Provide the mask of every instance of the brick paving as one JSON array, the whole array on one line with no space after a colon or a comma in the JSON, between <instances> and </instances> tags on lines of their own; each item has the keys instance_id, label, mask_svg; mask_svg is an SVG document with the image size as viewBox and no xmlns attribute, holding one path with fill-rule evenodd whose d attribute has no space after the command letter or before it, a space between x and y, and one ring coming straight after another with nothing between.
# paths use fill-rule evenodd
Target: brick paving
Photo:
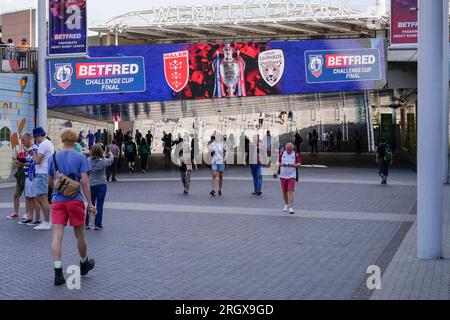
<instances>
[{"instance_id":1,"label":"brick paving","mask_svg":"<svg viewBox=\"0 0 450 320\"><path fill-rule=\"evenodd\" d=\"M450 223L449 219L450 211L450 186L444 186L444 206L443 215L444 229L443 249L444 247L443 259L439 260L420 260L416 258L417 246L416 238L417 230L416 224L413 225L400 246L384 274L382 278L382 290L378 290L372 294L372 299L377 300L403 300L407 299L422 300L446 300L450 299Z\"/></svg>"},{"instance_id":2,"label":"brick paving","mask_svg":"<svg viewBox=\"0 0 450 320\"><path fill-rule=\"evenodd\" d=\"M368 266L393 256L408 230L401 229L404 224L413 222L415 218L407 218L414 205L416 197L415 172L403 169L392 169L393 184L383 188L372 169L312 168L302 170L302 177L306 180L298 187L296 209L299 217L288 216L281 211L279 184L267 177L262 198L252 198L248 169L229 169L223 197L208 198L210 183L205 179L210 173L206 170L195 172L191 196L183 197L177 172L154 172L144 177L150 181L131 181L145 175L120 175L121 182L109 185L103 231L87 231L90 254L97 262L97 267L82 282L82 289L73 291L64 287L54 288L50 247L51 233L34 231L27 227L0 218L0 299L340 299L363 298L357 295L367 278L366 270ZM68 228L65 236L63 263L65 267L78 262L73 234ZM2 188L0 192L0 215L5 216L10 212L9 203L13 188ZM442 283L432 282L432 287L449 287ZM397 246L392 239L400 239Z\"/></svg>"}]
</instances>

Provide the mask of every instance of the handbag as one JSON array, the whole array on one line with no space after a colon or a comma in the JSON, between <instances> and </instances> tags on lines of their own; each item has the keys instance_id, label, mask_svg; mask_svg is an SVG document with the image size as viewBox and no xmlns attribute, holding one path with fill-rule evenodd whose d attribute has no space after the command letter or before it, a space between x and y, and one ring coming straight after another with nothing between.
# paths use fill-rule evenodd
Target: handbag
<instances>
[{"instance_id":1,"label":"handbag","mask_svg":"<svg viewBox=\"0 0 450 320\"><path fill-rule=\"evenodd\" d=\"M61 172L60 172L56 159L56 153L54 153L53 158L56 173L55 182L55 189L61 194L68 198L74 198L78 195L80 188L80 183L77 181L65 175Z\"/></svg>"}]
</instances>

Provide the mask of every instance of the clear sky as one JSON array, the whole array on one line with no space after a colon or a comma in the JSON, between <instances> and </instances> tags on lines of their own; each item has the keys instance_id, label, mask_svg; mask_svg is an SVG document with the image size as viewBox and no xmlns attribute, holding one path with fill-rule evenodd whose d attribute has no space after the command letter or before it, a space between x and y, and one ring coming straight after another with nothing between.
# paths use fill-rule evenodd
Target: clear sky
<instances>
[{"instance_id":1,"label":"clear sky","mask_svg":"<svg viewBox=\"0 0 450 320\"><path fill-rule=\"evenodd\" d=\"M157 7L175 5L186 5L186 0L125 0L88 0L89 12L89 22L90 26L100 23L111 17L131 11L149 9L153 7ZM33 8L37 6L37 0L0 0L0 13L8 11L33 7ZM368 6L375 5L376 0L349 0L349 7L362 11L366 9ZM191 0L188 4L237 3L242 3L246 0ZM338 3L338 0L328 0L332 3ZM304 3L304 0L295 0L299 3ZM311 0L311 2L318 2L318 0ZM95 15L91 13L95 11Z\"/></svg>"}]
</instances>

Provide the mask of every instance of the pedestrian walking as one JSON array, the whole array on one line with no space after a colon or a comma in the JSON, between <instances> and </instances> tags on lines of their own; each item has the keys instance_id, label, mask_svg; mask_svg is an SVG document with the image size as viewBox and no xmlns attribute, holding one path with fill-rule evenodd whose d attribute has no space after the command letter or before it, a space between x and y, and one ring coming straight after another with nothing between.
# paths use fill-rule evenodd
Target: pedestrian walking
<instances>
[{"instance_id":1,"label":"pedestrian walking","mask_svg":"<svg viewBox=\"0 0 450 320\"><path fill-rule=\"evenodd\" d=\"M308 132L307 137L308 151L312 153L312 132Z\"/></svg>"},{"instance_id":2,"label":"pedestrian walking","mask_svg":"<svg viewBox=\"0 0 450 320\"><path fill-rule=\"evenodd\" d=\"M20 205L20 199L24 192L25 186L25 179L24 166L25 154L21 151L18 156L14 160L14 165L16 169L14 176L16 180L15 191L13 197L13 205L14 211L9 215L6 218L10 220L19 219L20 215L19 213ZM23 217L25 218L29 216L28 207L27 207L25 216Z\"/></svg>"},{"instance_id":3,"label":"pedestrian walking","mask_svg":"<svg viewBox=\"0 0 450 320\"><path fill-rule=\"evenodd\" d=\"M139 146L141 144L142 134L138 131L140 130L136 130L135 137L136 144Z\"/></svg>"},{"instance_id":4,"label":"pedestrian walking","mask_svg":"<svg viewBox=\"0 0 450 320\"><path fill-rule=\"evenodd\" d=\"M104 147L105 147L105 149L108 144L108 133L106 129L104 129L102 133L101 140Z\"/></svg>"},{"instance_id":5,"label":"pedestrian walking","mask_svg":"<svg viewBox=\"0 0 450 320\"><path fill-rule=\"evenodd\" d=\"M165 160L165 166L166 168L170 168L171 159L172 145L172 136L170 133L168 134L167 135L165 131L163 133L162 143L163 141L163 152Z\"/></svg>"},{"instance_id":6,"label":"pedestrian walking","mask_svg":"<svg viewBox=\"0 0 450 320\"><path fill-rule=\"evenodd\" d=\"M281 183L282 194L285 205L283 209L284 212L288 212L293 215L295 212L293 208L296 183L298 179L298 175L297 171L301 164L301 157L300 153L294 151L294 147L292 143L288 143L286 146L286 151L280 153L280 156L276 166L279 168L279 175ZM278 174L274 172L274 178L277 178Z\"/></svg>"},{"instance_id":7,"label":"pedestrian walking","mask_svg":"<svg viewBox=\"0 0 450 320\"><path fill-rule=\"evenodd\" d=\"M124 136L122 132L122 129L119 129L116 133L116 137L117 145L119 149L119 155L117 161L117 168L119 169L121 166L122 153L124 140Z\"/></svg>"},{"instance_id":8,"label":"pedestrian walking","mask_svg":"<svg viewBox=\"0 0 450 320\"><path fill-rule=\"evenodd\" d=\"M339 151L339 153L342 149L342 133L340 129L338 128L336 135L337 147L337 151Z\"/></svg>"},{"instance_id":9,"label":"pedestrian walking","mask_svg":"<svg viewBox=\"0 0 450 320\"><path fill-rule=\"evenodd\" d=\"M80 131L79 133L78 140L77 142L82 145L84 144L84 138L83 131Z\"/></svg>"},{"instance_id":10,"label":"pedestrian walking","mask_svg":"<svg viewBox=\"0 0 450 320\"><path fill-rule=\"evenodd\" d=\"M151 151L153 140L153 136L150 130L148 130L148 133L146 135L146 139L148 146L149 144L150 150ZM151 155L151 152L150 153Z\"/></svg>"},{"instance_id":11,"label":"pedestrian walking","mask_svg":"<svg viewBox=\"0 0 450 320\"><path fill-rule=\"evenodd\" d=\"M37 152L38 149L36 145L33 144L33 140L32 135L28 133L24 133L21 137L21 141L22 145L24 151L20 152L14 161L14 165L17 169L17 172L15 173L16 183L15 191L13 200L14 212L6 218L10 220L19 219L20 198L25 192L25 198L26 202L25 213L22 220L27 224L33 222L34 205L33 200L26 195L25 188L26 181L28 178L31 162L33 161L33 157L29 151L29 150L33 150L33 153Z\"/></svg>"},{"instance_id":12,"label":"pedestrian walking","mask_svg":"<svg viewBox=\"0 0 450 320\"><path fill-rule=\"evenodd\" d=\"M317 155L318 153L318 142L319 138L318 133L315 129L313 129L312 136L312 146L311 153L314 153L314 150Z\"/></svg>"},{"instance_id":13,"label":"pedestrian walking","mask_svg":"<svg viewBox=\"0 0 450 320\"><path fill-rule=\"evenodd\" d=\"M86 223L86 229L90 229L93 227L97 230L103 230L102 220L103 216L103 207L107 191L106 168L112 165L114 161L114 157L111 151L107 152L105 156L100 145L96 144L93 148L90 155L89 160L90 167L92 168L90 173L89 180L91 195L91 199L92 203L96 208L95 223L92 227L89 222L89 212L87 212L85 221Z\"/></svg>"},{"instance_id":14,"label":"pedestrian walking","mask_svg":"<svg viewBox=\"0 0 450 320\"><path fill-rule=\"evenodd\" d=\"M180 175L183 187L183 191L184 195L188 195L190 190L191 177L194 167L196 168L195 155L192 149L193 142L189 143L189 139L187 136L179 142L177 146L177 150L179 150L178 155L177 163L180 171Z\"/></svg>"},{"instance_id":15,"label":"pedestrian walking","mask_svg":"<svg viewBox=\"0 0 450 320\"><path fill-rule=\"evenodd\" d=\"M94 144L94 141L95 139L94 135L89 129L87 137L88 141L88 146L89 150L91 150Z\"/></svg>"},{"instance_id":16,"label":"pedestrian walking","mask_svg":"<svg viewBox=\"0 0 450 320\"><path fill-rule=\"evenodd\" d=\"M117 144L117 140L113 140L112 144L108 145L107 151L111 152L112 156L113 154L114 159L113 163L108 167L107 168L106 172L107 176L107 181L108 183L111 177L111 181L113 182L117 182L116 177L118 167L118 163L120 154L120 149Z\"/></svg>"},{"instance_id":17,"label":"pedestrian walking","mask_svg":"<svg viewBox=\"0 0 450 320\"><path fill-rule=\"evenodd\" d=\"M390 147L386 142L386 139L382 138L376 152L376 160L378 164L378 173L381 178L382 178L381 183L383 185L387 185L387 182L389 174L389 165L392 164L393 160L393 156L392 151Z\"/></svg>"},{"instance_id":18,"label":"pedestrian walking","mask_svg":"<svg viewBox=\"0 0 450 320\"><path fill-rule=\"evenodd\" d=\"M330 131L329 136L329 148L332 152L333 151L335 142L335 135L333 131Z\"/></svg>"},{"instance_id":19,"label":"pedestrian walking","mask_svg":"<svg viewBox=\"0 0 450 320\"><path fill-rule=\"evenodd\" d=\"M25 191L26 202L28 202L29 209L22 219L18 223L21 225L26 225L35 227L41 223L41 220L39 206L37 206L36 196L36 189L34 185L35 181L35 168L34 155L38 153L38 148L33 142L33 138L31 134L24 134L22 137L22 142L24 146L25 154L24 172L25 176Z\"/></svg>"},{"instance_id":20,"label":"pedestrian walking","mask_svg":"<svg viewBox=\"0 0 450 320\"><path fill-rule=\"evenodd\" d=\"M124 136L124 142L125 144L129 141L132 136L131 135L131 131L127 131L127 132Z\"/></svg>"},{"instance_id":21,"label":"pedestrian walking","mask_svg":"<svg viewBox=\"0 0 450 320\"><path fill-rule=\"evenodd\" d=\"M326 152L329 150L329 133L326 131L325 130L322 134L322 143L323 151Z\"/></svg>"},{"instance_id":22,"label":"pedestrian walking","mask_svg":"<svg viewBox=\"0 0 450 320\"><path fill-rule=\"evenodd\" d=\"M95 137L95 144L103 142L102 141L102 134L101 129L98 129L94 135Z\"/></svg>"},{"instance_id":23,"label":"pedestrian walking","mask_svg":"<svg viewBox=\"0 0 450 320\"><path fill-rule=\"evenodd\" d=\"M295 148L296 152L300 152L300 148L302 143L303 143L303 139L299 133L298 130L295 134L294 139Z\"/></svg>"},{"instance_id":24,"label":"pedestrian walking","mask_svg":"<svg viewBox=\"0 0 450 320\"><path fill-rule=\"evenodd\" d=\"M150 153L150 148L148 144L147 143L146 139L141 139L141 142L138 149L138 153L141 161L141 172L145 174L148 170L148 160Z\"/></svg>"},{"instance_id":25,"label":"pedestrian walking","mask_svg":"<svg viewBox=\"0 0 450 320\"><path fill-rule=\"evenodd\" d=\"M253 178L253 182L254 190L252 195L262 196L263 179L262 170L262 165L261 158L262 154L265 150L263 143L260 139L259 135L255 135L252 142L249 146L249 151L246 155L246 164L250 166L252 178Z\"/></svg>"},{"instance_id":26,"label":"pedestrian walking","mask_svg":"<svg viewBox=\"0 0 450 320\"><path fill-rule=\"evenodd\" d=\"M95 207L92 205L88 173L91 171L91 167L86 157L73 149L74 145L77 141L77 133L74 129L66 128L61 132L61 139L65 149L50 157L48 168L49 183L53 191L52 197L53 229L52 252L54 263L55 277L54 284L58 286L65 283L62 265L62 243L64 235L64 229L68 222L73 229L77 241L77 245L80 258L80 272L81 276L87 275L89 271L93 269L95 265L95 261L88 258L88 252L87 243L85 237L85 205L83 200L83 196L80 189L82 189L87 205L90 214L95 214ZM72 184L72 188L63 190L55 188L60 182L60 178L69 177L79 184ZM74 194L68 194L67 191L74 191Z\"/></svg>"},{"instance_id":27,"label":"pedestrian walking","mask_svg":"<svg viewBox=\"0 0 450 320\"><path fill-rule=\"evenodd\" d=\"M355 152L358 154L362 153L361 152L361 144L362 138L358 131L355 130L353 135L353 139L355 144Z\"/></svg>"},{"instance_id":28,"label":"pedestrian walking","mask_svg":"<svg viewBox=\"0 0 450 320\"><path fill-rule=\"evenodd\" d=\"M51 230L50 215L49 193L48 176L48 167L49 159L54 155L54 147L51 141L46 137L46 133L42 127L39 127L33 130L33 136L38 146L38 150L36 154L33 150L29 151L33 154L33 161L35 164L34 168L35 172L34 180L32 184L33 192L36 196L34 204L36 212L41 209L44 215L44 221L35 227L34 228L35 230L44 231ZM79 139L75 130L76 138L74 145L77 141Z\"/></svg>"},{"instance_id":29,"label":"pedestrian walking","mask_svg":"<svg viewBox=\"0 0 450 320\"><path fill-rule=\"evenodd\" d=\"M271 157L272 147L272 138L271 133L268 129L266 133L265 140L264 139L263 143L266 147L267 156L270 157Z\"/></svg>"},{"instance_id":30,"label":"pedestrian walking","mask_svg":"<svg viewBox=\"0 0 450 320\"><path fill-rule=\"evenodd\" d=\"M136 145L134 142L132 137L130 136L127 141L125 145L125 156L127 159L129 173L134 173L135 161L136 163L137 149Z\"/></svg>"},{"instance_id":31,"label":"pedestrian walking","mask_svg":"<svg viewBox=\"0 0 450 320\"><path fill-rule=\"evenodd\" d=\"M223 135L220 133L216 133L214 137L214 141L210 144L209 149L211 155L212 161L211 170L212 168L212 190L210 193L211 196L216 196L217 176L219 179L219 186L218 195L222 197L223 183L223 177L225 169L224 161L226 157L227 151L227 147L223 140Z\"/></svg>"}]
</instances>

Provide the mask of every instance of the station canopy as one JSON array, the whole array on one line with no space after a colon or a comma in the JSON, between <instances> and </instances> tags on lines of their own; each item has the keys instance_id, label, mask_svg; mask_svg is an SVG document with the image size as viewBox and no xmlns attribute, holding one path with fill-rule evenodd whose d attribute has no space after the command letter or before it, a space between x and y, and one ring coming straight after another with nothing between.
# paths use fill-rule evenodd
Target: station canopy
<instances>
[{"instance_id":1,"label":"station canopy","mask_svg":"<svg viewBox=\"0 0 450 320\"><path fill-rule=\"evenodd\" d=\"M276 2L269 1L263 2L247 2L240 4L215 4L156 7L146 10L129 12L109 19L103 24L90 28L90 30L103 34L122 37L132 40L142 40L153 43L220 41L231 39L238 41L331 38L376 37L376 30L385 30L389 20L385 11L375 6L367 8L364 13L350 8L350 0L334 1L306 0L301 3L292 1Z\"/></svg>"},{"instance_id":2,"label":"station canopy","mask_svg":"<svg viewBox=\"0 0 450 320\"><path fill-rule=\"evenodd\" d=\"M157 7L125 13L107 20L103 23L90 28L90 31L122 39L136 40L146 43L196 43L233 41L238 42L311 39L368 38L380 37L377 31L381 31L385 38L389 22L389 17L385 10L375 6L361 12L351 8L351 1L347 0L326 1L320 0L306 0L302 1L267 1L263 2L249 1L239 4L216 4ZM361 96L362 92L334 93L320 94L288 95L223 99L188 100L158 102L148 102L107 105L90 105L58 109L61 111L79 116L111 121L114 115L120 115L122 120L154 119L167 120L188 117L205 117L213 114L232 115L244 113L271 112L286 110L296 110L315 109L322 103L333 105L344 99L349 107L355 101L352 97ZM387 92L373 91L369 96L378 103L389 98Z\"/></svg>"}]
</instances>

